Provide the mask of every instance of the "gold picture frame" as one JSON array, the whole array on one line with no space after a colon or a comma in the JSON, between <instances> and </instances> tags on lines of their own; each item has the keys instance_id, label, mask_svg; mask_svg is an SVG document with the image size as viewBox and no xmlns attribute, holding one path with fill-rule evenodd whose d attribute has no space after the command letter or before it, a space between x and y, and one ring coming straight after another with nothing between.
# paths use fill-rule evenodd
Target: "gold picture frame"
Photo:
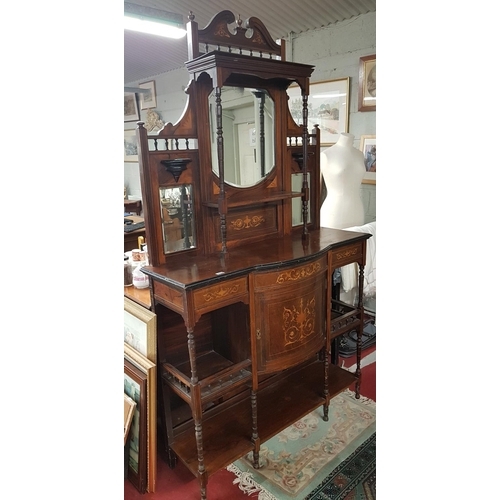
<instances>
[{"instance_id":1,"label":"gold picture frame","mask_svg":"<svg viewBox=\"0 0 500 500\"><path fill-rule=\"evenodd\" d=\"M146 413L145 417L141 417L141 425L146 425L147 447L147 485L146 489L149 493L153 493L155 489L157 465L157 390L157 382L156 378L157 374L156 365L129 345L124 342L124 360L132 364L146 376Z\"/></svg>"},{"instance_id":2,"label":"gold picture frame","mask_svg":"<svg viewBox=\"0 0 500 500\"><path fill-rule=\"evenodd\" d=\"M151 361L156 364L157 356L156 332L157 326L157 316L149 310L139 305L127 297L124 297L124 342Z\"/></svg>"},{"instance_id":3,"label":"gold picture frame","mask_svg":"<svg viewBox=\"0 0 500 500\"><path fill-rule=\"evenodd\" d=\"M358 98L358 111L376 111L376 55L370 55L368 56L360 57L359 64Z\"/></svg>"},{"instance_id":4,"label":"gold picture frame","mask_svg":"<svg viewBox=\"0 0 500 500\"><path fill-rule=\"evenodd\" d=\"M360 149L363 153L365 165L366 172L364 177L362 183L367 184L376 184L376 135L362 135L360 139Z\"/></svg>"}]
</instances>

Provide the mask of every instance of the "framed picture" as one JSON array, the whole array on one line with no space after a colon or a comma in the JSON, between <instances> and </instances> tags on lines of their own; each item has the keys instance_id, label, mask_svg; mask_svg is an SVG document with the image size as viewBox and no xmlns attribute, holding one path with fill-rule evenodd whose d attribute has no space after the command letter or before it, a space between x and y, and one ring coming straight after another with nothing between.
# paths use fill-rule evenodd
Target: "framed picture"
<instances>
[{"instance_id":1,"label":"framed picture","mask_svg":"<svg viewBox=\"0 0 500 500\"><path fill-rule=\"evenodd\" d=\"M124 393L124 446L127 440L131 425L136 406L137 406L135 401Z\"/></svg>"},{"instance_id":2,"label":"framed picture","mask_svg":"<svg viewBox=\"0 0 500 500\"><path fill-rule=\"evenodd\" d=\"M146 92L142 92L138 95L140 95L140 104L141 110L155 108L157 104L156 101L156 97L155 80L147 82L139 83L139 88L147 90Z\"/></svg>"},{"instance_id":3,"label":"framed picture","mask_svg":"<svg viewBox=\"0 0 500 500\"><path fill-rule=\"evenodd\" d=\"M137 142L136 129L130 130L124 130L124 162L138 162L138 146Z\"/></svg>"},{"instance_id":4,"label":"framed picture","mask_svg":"<svg viewBox=\"0 0 500 500\"><path fill-rule=\"evenodd\" d=\"M139 353L128 344L124 343L124 360L132 365L140 371L142 376L146 378L146 386L145 395L146 397L145 408L140 407L140 419L139 424L144 427L139 427L137 435L141 436L142 431L146 429L146 443L145 450L140 448L140 441L138 450L133 447L134 428L132 423L130 447L129 471L130 473L130 466L135 464L137 458L137 469L142 470L143 464L140 462L141 458L146 461L146 491L152 493L155 491L157 450L157 410L156 406L157 396L156 365ZM125 393L130 397L132 397L127 391L125 385ZM138 403L135 414L137 413Z\"/></svg>"},{"instance_id":5,"label":"framed picture","mask_svg":"<svg viewBox=\"0 0 500 500\"><path fill-rule=\"evenodd\" d=\"M376 55L371 55L369 56L360 57L359 68L358 97L358 111L376 111Z\"/></svg>"},{"instance_id":6,"label":"framed picture","mask_svg":"<svg viewBox=\"0 0 500 500\"><path fill-rule=\"evenodd\" d=\"M360 148L363 153L364 157L365 167L366 171L365 176L362 182L366 184L376 184L376 135L362 135L360 142Z\"/></svg>"},{"instance_id":7,"label":"framed picture","mask_svg":"<svg viewBox=\"0 0 500 500\"><path fill-rule=\"evenodd\" d=\"M346 78L319 82L310 84L310 92L308 98L308 130L312 130L315 124L318 124L321 131L321 146L326 146L334 144L338 139L340 133L348 132L349 124L349 90L350 78ZM287 91L289 98L289 109L292 116L297 125L302 125L302 103L301 90L298 85L293 85Z\"/></svg>"},{"instance_id":8,"label":"framed picture","mask_svg":"<svg viewBox=\"0 0 500 500\"><path fill-rule=\"evenodd\" d=\"M140 120L139 119L139 112L137 104L137 98L135 93L130 93L126 92L124 95L124 122L136 121Z\"/></svg>"},{"instance_id":9,"label":"framed picture","mask_svg":"<svg viewBox=\"0 0 500 500\"><path fill-rule=\"evenodd\" d=\"M147 309L137 304L128 298L124 296L124 342L151 361L156 364L156 315Z\"/></svg>"},{"instance_id":10,"label":"framed picture","mask_svg":"<svg viewBox=\"0 0 500 500\"><path fill-rule=\"evenodd\" d=\"M130 443L128 464L127 477L137 489L141 493L145 493L147 489L147 411L147 375L124 356L124 393L134 401L136 405L129 432Z\"/></svg>"}]
</instances>

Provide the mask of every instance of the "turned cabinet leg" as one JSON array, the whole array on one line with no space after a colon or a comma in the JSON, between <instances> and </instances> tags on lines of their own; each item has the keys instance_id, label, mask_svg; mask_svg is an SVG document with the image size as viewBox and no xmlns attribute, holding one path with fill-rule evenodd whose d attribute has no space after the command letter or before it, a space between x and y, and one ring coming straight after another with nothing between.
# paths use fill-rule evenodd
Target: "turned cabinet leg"
<instances>
[{"instance_id":1,"label":"turned cabinet leg","mask_svg":"<svg viewBox=\"0 0 500 500\"><path fill-rule=\"evenodd\" d=\"M357 344L356 355L357 361L355 374L357 378L355 386L355 395L356 399L360 399L361 373L361 348L362 336L364 329L364 315L363 298L364 276L364 265L359 265L358 288L358 304L357 306L359 310L360 323L357 330Z\"/></svg>"},{"instance_id":2,"label":"turned cabinet leg","mask_svg":"<svg viewBox=\"0 0 500 500\"><path fill-rule=\"evenodd\" d=\"M329 403L330 399L329 394L329 374L330 356L331 354L329 349L325 348L322 352L324 351L323 361L324 365L324 392L325 402L323 406L323 419L326 423L329 419Z\"/></svg>"},{"instance_id":3,"label":"turned cabinet leg","mask_svg":"<svg viewBox=\"0 0 500 500\"><path fill-rule=\"evenodd\" d=\"M207 498L207 475L208 474L204 473L200 475L199 476L200 490L200 494L201 500L206 500Z\"/></svg>"},{"instance_id":4,"label":"turned cabinet leg","mask_svg":"<svg viewBox=\"0 0 500 500\"><path fill-rule=\"evenodd\" d=\"M355 398L360 400L360 395L361 373L361 343L363 330L364 326L363 321L357 329L357 362L355 374L357 378L355 386Z\"/></svg>"},{"instance_id":5,"label":"turned cabinet leg","mask_svg":"<svg viewBox=\"0 0 500 500\"><path fill-rule=\"evenodd\" d=\"M326 423L329 419L329 404L327 403L326 402L323 406L323 416L322 418Z\"/></svg>"},{"instance_id":6,"label":"turned cabinet leg","mask_svg":"<svg viewBox=\"0 0 500 500\"><path fill-rule=\"evenodd\" d=\"M259 469L260 468L259 459L260 456L259 451L261 451L256 448L258 447L254 447L253 454L253 466L255 469Z\"/></svg>"},{"instance_id":7,"label":"turned cabinet leg","mask_svg":"<svg viewBox=\"0 0 500 500\"><path fill-rule=\"evenodd\" d=\"M198 476L200 484L200 488L201 500L206 500L207 474L204 463L203 437L202 432L202 417L201 390L198 379L196 360L196 346L193 328L190 324L187 328L188 348L191 370L191 385L192 411L194 422L198 461Z\"/></svg>"},{"instance_id":8,"label":"turned cabinet leg","mask_svg":"<svg viewBox=\"0 0 500 500\"><path fill-rule=\"evenodd\" d=\"M260 441L258 434L257 419L257 398L256 391L252 389L251 396L251 400L252 422L252 441L254 445L253 454L253 466L256 470L260 467L259 463Z\"/></svg>"},{"instance_id":9,"label":"turned cabinet leg","mask_svg":"<svg viewBox=\"0 0 500 500\"><path fill-rule=\"evenodd\" d=\"M201 500L206 500L207 474L204 463L203 443L202 436L202 429L201 420L195 419L195 433L198 455L198 475L200 487Z\"/></svg>"}]
</instances>

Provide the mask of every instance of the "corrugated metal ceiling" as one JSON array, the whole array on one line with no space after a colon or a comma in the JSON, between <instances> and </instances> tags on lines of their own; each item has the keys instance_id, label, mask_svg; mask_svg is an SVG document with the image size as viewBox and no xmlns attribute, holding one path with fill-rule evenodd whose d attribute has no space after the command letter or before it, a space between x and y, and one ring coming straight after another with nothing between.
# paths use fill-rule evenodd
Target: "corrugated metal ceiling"
<instances>
[{"instance_id":1,"label":"corrugated metal ceiling","mask_svg":"<svg viewBox=\"0 0 500 500\"><path fill-rule=\"evenodd\" d=\"M376 11L376 0L249 0L126 0L133 3L181 14L186 22L189 11L193 12L200 29L205 27L213 16L223 10L229 10L244 20L250 17L256 17L261 20L275 39L286 38L290 32L297 33L325 26L363 14ZM171 70L183 67L187 57L187 43L185 38L178 40L170 39L128 31L124 32L124 79L125 85L152 77Z\"/></svg>"}]
</instances>

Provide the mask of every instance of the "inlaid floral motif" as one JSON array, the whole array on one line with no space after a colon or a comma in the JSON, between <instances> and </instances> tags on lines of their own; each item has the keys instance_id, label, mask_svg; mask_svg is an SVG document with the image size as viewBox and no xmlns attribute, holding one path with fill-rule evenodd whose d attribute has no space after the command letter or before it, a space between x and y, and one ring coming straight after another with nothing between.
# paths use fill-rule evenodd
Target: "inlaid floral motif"
<instances>
[{"instance_id":1,"label":"inlaid floral motif","mask_svg":"<svg viewBox=\"0 0 500 500\"><path fill-rule=\"evenodd\" d=\"M294 305L290 308L284 308L283 313L283 328L285 340L284 345L289 345L301 341L309 336L314 332L315 320L315 298L313 298L304 305L304 300L302 297L298 308Z\"/></svg>"}]
</instances>

